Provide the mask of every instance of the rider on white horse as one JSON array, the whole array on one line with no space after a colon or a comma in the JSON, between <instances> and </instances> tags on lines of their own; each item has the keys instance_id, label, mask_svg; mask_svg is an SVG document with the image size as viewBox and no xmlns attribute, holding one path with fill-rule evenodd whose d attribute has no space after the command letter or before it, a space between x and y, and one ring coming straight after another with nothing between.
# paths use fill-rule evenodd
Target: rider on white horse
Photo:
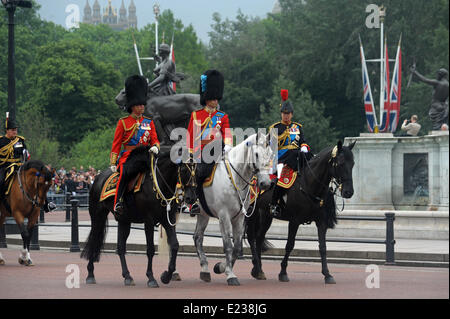
<instances>
[{"instance_id":1,"label":"rider on white horse","mask_svg":"<svg viewBox=\"0 0 450 319\"><path fill-rule=\"evenodd\" d=\"M222 74L216 70L208 70L201 76L200 85L200 104L205 107L200 110L192 112L188 128L188 137L187 142L190 154L198 163L198 167L196 175L197 185L201 186L206 178L210 175L214 166L221 158L223 153L227 153L232 149L233 141L229 127L229 119L227 114L219 109L219 101L222 99L224 86L224 79ZM190 213L195 214L199 213L198 205L194 205Z\"/></svg>"}]
</instances>

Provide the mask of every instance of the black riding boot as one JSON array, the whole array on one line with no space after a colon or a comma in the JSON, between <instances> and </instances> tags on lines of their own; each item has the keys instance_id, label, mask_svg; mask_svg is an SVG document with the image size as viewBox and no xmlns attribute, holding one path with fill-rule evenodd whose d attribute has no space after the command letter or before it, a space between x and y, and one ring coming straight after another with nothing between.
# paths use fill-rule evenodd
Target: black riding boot
<instances>
[{"instance_id":1,"label":"black riding boot","mask_svg":"<svg viewBox=\"0 0 450 319\"><path fill-rule=\"evenodd\" d=\"M124 212L124 205L123 198L125 191L125 184L122 177L122 179L117 189L117 199L116 204L114 208L114 212L113 212L116 218L116 219L122 216Z\"/></svg>"},{"instance_id":2,"label":"black riding boot","mask_svg":"<svg viewBox=\"0 0 450 319\"><path fill-rule=\"evenodd\" d=\"M271 213L272 217L276 217L276 218L281 216L281 206L279 203L280 200L283 195L285 189L277 185L275 185L274 188L272 196L272 198L270 206L270 215Z\"/></svg>"}]
</instances>

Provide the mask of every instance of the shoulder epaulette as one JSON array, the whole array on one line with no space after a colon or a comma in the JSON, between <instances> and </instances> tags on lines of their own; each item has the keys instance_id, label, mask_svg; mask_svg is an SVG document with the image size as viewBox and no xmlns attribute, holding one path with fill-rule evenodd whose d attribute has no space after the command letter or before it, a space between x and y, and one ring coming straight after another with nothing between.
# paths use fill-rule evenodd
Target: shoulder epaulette
<instances>
[{"instance_id":1,"label":"shoulder epaulette","mask_svg":"<svg viewBox=\"0 0 450 319\"><path fill-rule=\"evenodd\" d=\"M146 116L143 115L143 118L147 119L152 120L152 117Z\"/></svg>"},{"instance_id":2,"label":"shoulder epaulette","mask_svg":"<svg viewBox=\"0 0 450 319\"><path fill-rule=\"evenodd\" d=\"M281 123L281 121L277 122L273 124L269 127L269 131L277 125Z\"/></svg>"},{"instance_id":3,"label":"shoulder epaulette","mask_svg":"<svg viewBox=\"0 0 450 319\"><path fill-rule=\"evenodd\" d=\"M25 142L25 138L22 136L17 135L17 137L18 137L24 140Z\"/></svg>"},{"instance_id":4,"label":"shoulder epaulette","mask_svg":"<svg viewBox=\"0 0 450 319\"><path fill-rule=\"evenodd\" d=\"M226 113L222 111L217 111L215 115L224 116L226 115Z\"/></svg>"},{"instance_id":5,"label":"shoulder epaulette","mask_svg":"<svg viewBox=\"0 0 450 319\"><path fill-rule=\"evenodd\" d=\"M299 123L297 122L292 122L292 123L297 125L301 127L303 126Z\"/></svg>"},{"instance_id":6,"label":"shoulder epaulette","mask_svg":"<svg viewBox=\"0 0 450 319\"><path fill-rule=\"evenodd\" d=\"M121 117L120 120L123 120L129 117L129 115L127 116Z\"/></svg>"}]
</instances>

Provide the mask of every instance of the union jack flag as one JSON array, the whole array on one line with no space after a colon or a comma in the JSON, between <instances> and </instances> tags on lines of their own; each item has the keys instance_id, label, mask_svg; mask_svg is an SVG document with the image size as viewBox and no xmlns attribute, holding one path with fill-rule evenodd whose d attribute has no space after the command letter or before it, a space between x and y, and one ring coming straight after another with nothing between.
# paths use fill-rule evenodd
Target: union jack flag
<instances>
[{"instance_id":1,"label":"union jack flag","mask_svg":"<svg viewBox=\"0 0 450 319\"><path fill-rule=\"evenodd\" d=\"M392 84L390 92L390 107L389 122L389 126L388 130L392 133L396 131L399 120L400 109L401 93L401 35L398 46L396 58L393 74Z\"/></svg>"},{"instance_id":2,"label":"union jack flag","mask_svg":"<svg viewBox=\"0 0 450 319\"><path fill-rule=\"evenodd\" d=\"M376 126L378 126L375 114L375 110L373 100L369 79L365 57L363 47L360 38L360 52L362 67L362 76L364 96L364 104L367 123L369 132L373 132Z\"/></svg>"},{"instance_id":3,"label":"union jack flag","mask_svg":"<svg viewBox=\"0 0 450 319\"><path fill-rule=\"evenodd\" d=\"M383 108L381 113L382 115L380 127L380 132L384 132L388 131L390 114L391 105L390 104L389 78L389 61L387 45L387 41L385 39L385 43L384 72L384 98L383 96L384 103Z\"/></svg>"}]
</instances>

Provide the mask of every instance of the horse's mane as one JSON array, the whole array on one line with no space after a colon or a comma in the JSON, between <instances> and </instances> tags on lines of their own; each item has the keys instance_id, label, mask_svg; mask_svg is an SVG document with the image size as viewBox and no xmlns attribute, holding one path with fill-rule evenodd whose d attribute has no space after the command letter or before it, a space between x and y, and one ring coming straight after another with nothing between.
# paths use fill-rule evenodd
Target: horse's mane
<instances>
[{"instance_id":1,"label":"horse's mane","mask_svg":"<svg viewBox=\"0 0 450 319\"><path fill-rule=\"evenodd\" d=\"M38 160L29 160L23 164L23 168L22 169L26 171L30 169L35 169L40 172L43 173L44 173L44 177L46 181L50 181L52 178L52 174L51 172L42 161Z\"/></svg>"}]
</instances>

